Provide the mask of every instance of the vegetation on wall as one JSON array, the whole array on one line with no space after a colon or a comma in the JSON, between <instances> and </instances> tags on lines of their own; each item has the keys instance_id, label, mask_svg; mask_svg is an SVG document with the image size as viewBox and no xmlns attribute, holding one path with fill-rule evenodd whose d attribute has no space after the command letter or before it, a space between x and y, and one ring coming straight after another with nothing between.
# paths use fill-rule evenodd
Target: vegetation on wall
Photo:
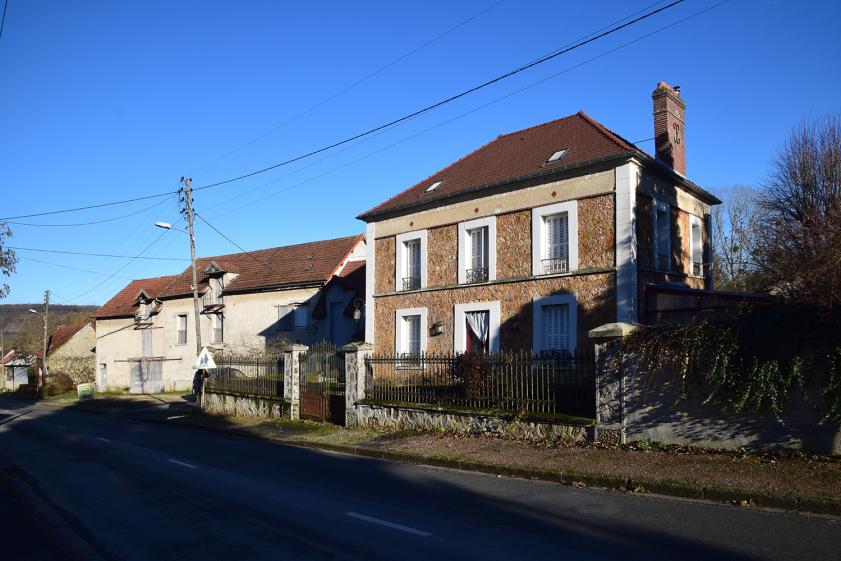
<instances>
[{"instance_id":1,"label":"vegetation on wall","mask_svg":"<svg viewBox=\"0 0 841 561\"><path fill-rule=\"evenodd\" d=\"M620 350L611 358L614 371L620 367L621 356L633 356L642 368L653 376L677 370L680 382L679 401L686 399L692 391L700 391L704 403L718 404L725 410L740 412L771 412L780 420L792 396L798 393L820 410L822 422L841 423L841 318L819 314L816 306L774 303L746 306L729 316L698 318L687 325L670 325L642 326L625 339ZM806 393L807 385L818 388L819 404Z\"/></svg>"}]
</instances>

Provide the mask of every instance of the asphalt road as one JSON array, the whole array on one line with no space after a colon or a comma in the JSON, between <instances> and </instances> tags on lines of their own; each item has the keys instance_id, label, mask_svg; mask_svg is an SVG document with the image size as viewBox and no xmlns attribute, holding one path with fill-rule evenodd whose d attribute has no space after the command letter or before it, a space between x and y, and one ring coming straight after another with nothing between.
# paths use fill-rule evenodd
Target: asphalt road
<instances>
[{"instance_id":1,"label":"asphalt road","mask_svg":"<svg viewBox=\"0 0 841 561\"><path fill-rule=\"evenodd\" d=\"M364 559L368 560L491 559L681 559L813 559L838 560L841 556L841 519L588 489L331 454L191 429L37 406L17 418L7 403L0 408L0 455L27 473L37 492L55 506L74 529L104 558L134 560ZM0 558L27 559L4 550L0 539Z\"/></svg>"}]
</instances>

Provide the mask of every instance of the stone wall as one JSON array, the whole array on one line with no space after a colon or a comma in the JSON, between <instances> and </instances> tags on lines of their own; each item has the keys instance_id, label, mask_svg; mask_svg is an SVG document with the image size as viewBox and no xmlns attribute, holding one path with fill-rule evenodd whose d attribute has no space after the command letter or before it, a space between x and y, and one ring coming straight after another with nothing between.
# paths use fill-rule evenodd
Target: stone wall
<instances>
[{"instance_id":1,"label":"stone wall","mask_svg":"<svg viewBox=\"0 0 841 561\"><path fill-rule=\"evenodd\" d=\"M203 398L202 411L208 413L269 420L287 418L289 413L286 400L210 392L205 391Z\"/></svg>"},{"instance_id":2,"label":"stone wall","mask_svg":"<svg viewBox=\"0 0 841 561\"><path fill-rule=\"evenodd\" d=\"M592 427L537 421L522 421L493 416L423 408L400 407L367 403L358 403L355 407L358 426L425 431L439 431L451 433L478 435L483 434L529 440L559 439L568 442L584 442L591 438Z\"/></svg>"}]
</instances>

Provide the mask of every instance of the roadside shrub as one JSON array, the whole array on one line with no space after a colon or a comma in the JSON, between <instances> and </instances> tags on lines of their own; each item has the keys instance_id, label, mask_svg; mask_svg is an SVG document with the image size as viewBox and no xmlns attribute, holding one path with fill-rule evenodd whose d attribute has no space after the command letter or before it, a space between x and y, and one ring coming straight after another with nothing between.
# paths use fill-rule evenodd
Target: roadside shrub
<instances>
[{"instance_id":1,"label":"roadside shrub","mask_svg":"<svg viewBox=\"0 0 841 561\"><path fill-rule=\"evenodd\" d=\"M50 371L45 386L45 393L49 396L60 394L75 390L76 385L73 379L63 372L54 372Z\"/></svg>"},{"instance_id":2,"label":"roadside shrub","mask_svg":"<svg viewBox=\"0 0 841 561\"><path fill-rule=\"evenodd\" d=\"M453 375L456 383L460 390L461 396L467 399L476 399L486 395L491 386L492 368L487 356L483 353L466 353L457 356L453 368Z\"/></svg>"}]
</instances>

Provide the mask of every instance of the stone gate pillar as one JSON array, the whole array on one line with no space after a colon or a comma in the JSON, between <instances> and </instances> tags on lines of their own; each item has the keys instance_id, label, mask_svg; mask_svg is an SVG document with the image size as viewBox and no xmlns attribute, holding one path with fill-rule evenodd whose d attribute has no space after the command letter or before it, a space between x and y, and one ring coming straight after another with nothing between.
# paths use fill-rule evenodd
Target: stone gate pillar
<instances>
[{"instance_id":1,"label":"stone gate pillar","mask_svg":"<svg viewBox=\"0 0 841 561\"><path fill-rule=\"evenodd\" d=\"M364 342L354 342L346 345L341 349L344 353L346 382L345 393L346 402L345 427L355 427L359 425L356 403L361 400L365 399L367 372L368 366L365 360L372 355L374 345Z\"/></svg>"},{"instance_id":2,"label":"stone gate pillar","mask_svg":"<svg viewBox=\"0 0 841 561\"><path fill-rule=\"evenodd\" d=\"M637 329L634 325L626 323L608 323L591 330L588 334L595 346L595 383L596 417L595 440L615 444L625 443L626 411L626 379L629 369L625 367L628 359L623 358L618 371L610 367L611 359L618 350L623 339Z\"/></svg>"},{"instance_id":3,"label":"stone gate pillar","mask_svg":"<svg viewBox=\"0 0 841 561\"><path fill-rule=\"evenodd\" d=\"M308 346L296 343L288 346L284 349L284 399L288 402L289 412L288 419L297 421L300 417L300 356L308 351Z\"/></svg>"}]
</instances>

